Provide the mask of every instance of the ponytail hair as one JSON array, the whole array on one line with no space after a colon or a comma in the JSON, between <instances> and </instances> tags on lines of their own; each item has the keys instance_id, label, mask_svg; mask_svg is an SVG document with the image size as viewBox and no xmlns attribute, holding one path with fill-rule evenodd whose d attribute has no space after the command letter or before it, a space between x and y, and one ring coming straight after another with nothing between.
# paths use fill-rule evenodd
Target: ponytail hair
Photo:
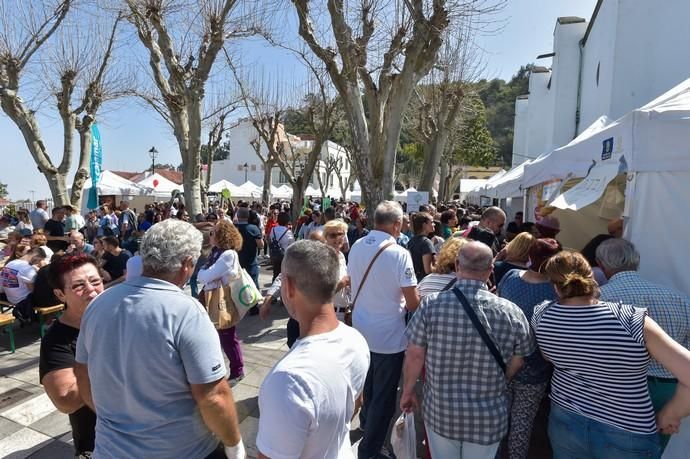
<instances>
[{"instance_id":1,"label":"ponytail hair","mask_svg":"<svg viewBox=\"0 0 690 459\"><path fill-rule=\"evenodd\" d=\"M557 287L559 294L561 300L579 296L599 298L599 287L593 277L592 270L586 259L580 253L569 251L561 251L547 260L543 267L543 271L552 283Z\"/></svg>"}]
</instances>

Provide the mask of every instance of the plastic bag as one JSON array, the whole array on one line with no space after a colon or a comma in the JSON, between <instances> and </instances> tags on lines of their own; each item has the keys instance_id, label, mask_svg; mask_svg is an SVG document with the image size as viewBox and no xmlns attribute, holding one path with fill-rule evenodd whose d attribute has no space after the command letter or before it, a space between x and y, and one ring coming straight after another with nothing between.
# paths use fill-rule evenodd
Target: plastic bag
<instances>
[{"instance_id":1,"label":"plastic bag","mask_svg":"<svg viewBox=\"0 0 690 459\"><path fill-rule=\"evenodd\" d=\"M411 411L410 413L402 413L395 423L391 435L391 444L395 455L397 459L416 459L416 437L415 428L414 415Z\"/></svg>"}]
</instances>

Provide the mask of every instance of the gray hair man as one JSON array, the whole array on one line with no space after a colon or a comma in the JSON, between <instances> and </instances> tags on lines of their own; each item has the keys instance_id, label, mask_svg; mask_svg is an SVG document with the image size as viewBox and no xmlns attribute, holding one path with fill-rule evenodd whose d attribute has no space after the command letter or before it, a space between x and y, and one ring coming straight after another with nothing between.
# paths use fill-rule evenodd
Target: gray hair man
<instances>
[{"instance_id":1,"label":"gray hair man","mask_svg":"<svg viewBox=\"0 0 690 459\"><path fill-rule=\"evenodd\" d=\"M350 423L358 400L362 393L369 364L369 351L365 340L360 333L337 320L333 304L336 288L340 280L338 254L322 242L310 241L297 241L287 248L282 264L281 296L289 314L299 323L300 337L288 354L273 367L264 380L259 393L260 420L257 441L259 458L278 457L331 458L346 457L351 448L349 437Z\"/></svg>"},{"instance_id":2,"label":"gray hair man","mask_svg":"<svg viewBox=\"0 0 690 459\"><path fill-rule=\"evenodd\" d=\"M417 409L419 405L415 392L415 384L424 366L427 373L424 391L423 415L432 456L442 458L449 457L465 459L493 459L500 443L508 429L509 405L506 383L522 367L524 356L530 355L536 347L529 324L522 310L512 302L498 297L487 290L486 284L493 269L493 254L489 247L473 240L462 247L456 260L457 281L453 289L425 297L409 324L406 333L409 340L405 364L403 392L400 402L401 409L407 412ZM468 307L475 315L500 355L494 356L460 302L463 295Z\"/></svg>"},{"instance_id":3,"label":"gray hair man","mask_svg":"<svg viewBox=\"0 0 690 459\"><path fill-rule=\"evenodd\" d=\"M482 214L479 224L471 229L467 237L483 243L490 246L495 256L500 250L500 243L497 236L500 235L506 220L506 215L504 211L497 207L488 207Z\"/></svg>"},{"instance_id":4,"label":"gray hair man","mask_svg":"<svg viewBox=\"0 0 690 459\"><path fill-rule=\"evenodd\" d=\"M155 225L144 236L140 248L143 266L143 276L125 282L107 290L93 301L83 316L77 346L75 372L85 401L98 415L94 457L187 457L192 458L221 457L224 448L228 458L244 458L244 447L241 440L232 392L225 378L226 372L223 356L216 332L201 304L180 289L190 278L201 249L202 236L192 225L175 219L169 219Z\"/></svg>"},{"instance_id":5,"label":"gray hair man","mask_svg":"<svg viewBox=\"0 0 690 459\"><path fill-rule=\"evenodd\" d=\"M603 242L596 250L596 261L608 279L608 283L601 287L601 301L620 302L647 309L649 315L673 339L684 347L690 349L690 297L665 286L654 283L642 278L637 271L640 264L640 255L633 244L625 239L615 238ZM652 359L648 368L648 384L650 394L656 413L672 398L678 380L656 360ZM681 434L674 436L674 444L677 437L690 438L690 420L686 420L681 427ZM662 446L668 441L668 436L662 436ZM685 454L688 450L683 448Z\"/></svg>"},{"instance_id":6,"label":"gray hair man","mask_svg":"<svg viewBox=\"0 0 690 459\"><path fill-rule=\"evenodd\" d=\"M415 311L419 303L419 297L416 287L417 282L410 253L396 243L396 238L400 235L403 213L399 204L392 201L384 201L378 205L374 213L374 230L355 242L349 253L348 270L351 280L351 289L353 297L353 325L366 339L371 352L371 363L364 390L364 403L360 416L360 427L365 432L358 450L358 457L365 459L377 457L385 441L389 424L395 412L397 393L407 342L405 335L405 318L407 311Z\"/></svg>"}]
</instances>

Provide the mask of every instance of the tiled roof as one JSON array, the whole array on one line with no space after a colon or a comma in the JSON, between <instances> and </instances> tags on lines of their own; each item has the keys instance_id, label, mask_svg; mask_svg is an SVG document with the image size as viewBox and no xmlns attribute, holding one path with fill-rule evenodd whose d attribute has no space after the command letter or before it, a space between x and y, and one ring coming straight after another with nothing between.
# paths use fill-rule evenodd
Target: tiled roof
<instances>
[{"instance_id":1,"label":"tiled roof","mask_svg":"<svg viewBox=\"0 0 690 459\"><path fill-rule=\"evenodd\" d=\"M183 174L177 171L164 169L156 169L155 172L176 184L181 185L183 184ZM128 180L132 181L136 183L145 177L149 172L149 170L142 172L114 171L110 171L113 173Z\"/></svg>"}]
</instances>

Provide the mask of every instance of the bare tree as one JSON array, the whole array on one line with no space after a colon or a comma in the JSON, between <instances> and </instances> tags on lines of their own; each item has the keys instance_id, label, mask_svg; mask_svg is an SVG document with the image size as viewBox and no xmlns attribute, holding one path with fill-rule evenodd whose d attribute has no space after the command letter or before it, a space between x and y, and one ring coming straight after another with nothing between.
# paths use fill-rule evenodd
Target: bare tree
<instances>
[{"instance_id":1,"label":"bare tree","mask_svg":"<svg viewBox=\"0 0 690 459\"><path fill-rule=\"evenodd\" d=\"M460 128L464 114L470 109L466 96L468 92L474 95L473 84L481 78L485 68L480 50L474 43L474 35L482 30L483 20L474 13L468 15L455 23L453 27L446 29L444 44L439 52L438 61L422 85L415 90L418 119L417 133L424 147L424 159L419 186L419 190L431 192L437 176L442 157L448 146L449 136ZM416 104L412 102L410 108Z\"/></svg>"},{"instance_id":2,"label":"bare tree","mask_svg":"<svg viewBox=\"0 0 690 459\"><path fill-rule=\"evenodd\" d=\"M243 20L231 21L231 16L237 5L237 0L200 0L195 8L181 0L125 0L130 12L129 19L136 29L139 39L148 52L149 65L158 94L141 93L142 98L171 126L178 144L182 161L186 204L191 215L202 211L200 153L202 141L204 102L206 87L218 54L228 39L253 34L254 26L245 27Z\"/></svg>"},{"instance_id":3,"label":"bare tree","mask_svg":"<svg viewBox=\"0 0 690 459\"><path fill-rule=\"evenodd\" d=\"M345 159L341 158L335 163L335 171L338 182L338 184L343 200L347 196L347 192L355 182L357 177L351 159L350 148L343 146L345 153ZM348 175L345 174L346 168L349 168Z\"/></svg>"},{"instance_id":4,"label":"bare tree","mask_svg":"<svg viewBox=\"0 0 690 459\"><path fill-rule=\"evenodd\" d=\"M324 62L333 83L343 100L354 141L353 157L357 165L364 203L369 208L373 208L380 199L391 197L393 192L395 159L403 114L416 84L431 70L442 42L442 35L452 18L492 8L505 0L432 0L395 0L391 2L372 0L361 0L358 6L346 5L343 0L327 0L327 12L330 22L317 32L311 8L313 4L307 0L293 0L299 20L299 34L318 58ZM331 47L323 43L322 36L332 32Z\"/></svg>"},{"instance_id":5,"label":"bare tree","mask_svg":"<svg viewBox=\"0 0 690 459\"><path fill-rule=\"evenodd\" d=\"M74 25L58 33L75 2L71 0L62 0L37 7L36 2L3 2L0 7L0 103L4 112L15 124L21 132L29 151L41 172L47 180L55 205L71 204L80 207L83 186L89 175L89 163L91 144L91 128L104 102L123 93L116 88L121 82L109 72L109 65L112 58L120 16L115 19L107 34L101 34L102 18L90 13L83 15L79 28L93 28L88 40L80 41ZM23 99L18 93L31 65L56 99L56 105L63 127L62 158L57 168L50 156L42 135L36 115L38 108ZM68 196L67 179L73 160L75 130L79 138L79 156L78 167L73 179L71 196ZM84 91L78 106L73 105L74 93ZM39 53L50 64L39 71ZM54 36L59 38L55 45L48 41ZM40 89L32 87L30 92L39 93ZM55 80L49 80L55 74Z\"/></svg>"},{"instance_id":6,"label":"bare tree","mask_svg":"<svg viewBox=\"0 0 690 459\"><path fill-rule=\"evenodd\" d=\"M326 156L321 158L318 164L318 167L316 171L317 182L323 198L325 198L328 190L333 184L332 181L332 175L338 167L338 163L343 161L327 152Z\"/></svg>"},{"instance_id":7,"label":"bare tree","mask_svg":"<svg viewBox=\"0 0 690 459\"><path fill-rule=\"evenodd\" d=\"M293 190L292 203L292 217L295 222L301 210L306 189L320 159L322 150L334 128L335 118L336 100L329 92L329 88L324 73L311 62L305 51L292 50L308 68L312 76L308 84L310 88L304 104L300 109L305 111L305 117L313 140L308 147L297 147L285 131L281 121L288 104L284 100L283 93L290 92L284 88L266 89L264 82L254 82L258 88L251 92L228 57L228 61L232 69L245 102L245 107L259 136L263 141L268 151L265 164L278 166ZM270 176L268 183L264 183L264 194L270 185ZM263 156L259 155L263 162Z\"/></svg>"}]
</instances>

